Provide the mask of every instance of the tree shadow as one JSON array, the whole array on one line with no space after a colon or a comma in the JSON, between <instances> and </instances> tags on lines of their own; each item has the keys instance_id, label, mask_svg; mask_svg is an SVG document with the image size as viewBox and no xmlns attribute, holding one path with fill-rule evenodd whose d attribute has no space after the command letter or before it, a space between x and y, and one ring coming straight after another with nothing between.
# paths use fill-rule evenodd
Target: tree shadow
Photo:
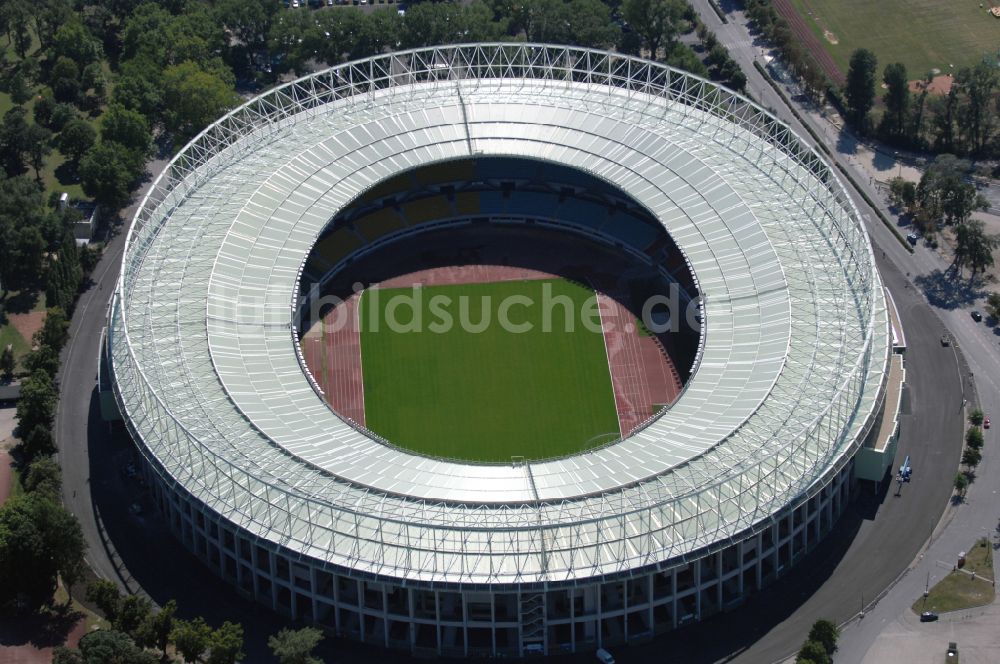
<instances>
[{"instance_id":1,"label":"tree shadow","mask_svg":"<svg viewBox=\"0 0 1000 664\"><path fill-rule=\"evenodd\" d=\"M77 164L75 162L67 161L61 164L55 169L54 174L60 185L67 185L78 184L80 181Z\"/></svg>"},{"instance_id":2,"label":"tree shadow","mask_svg":"<svg viewBox=\"0 0 1000 664\"><path fill-rule=\"evenodd\" d=\"M4 617L0 622L0 646L20 646L29 645L38 648L58 647L64 644L68 636L75 626L84 616L81 612L66 609L60 605L33 615L26 616Z\"/></svg>"},{"instance_id":3,"label":"tree shadow","mask_svg":"<svg viewBox=\"0 0 1000 664\"><path fill-rule=\"evenodd\" d=\"M848 131L840 131L838 135L836 148L840 153L848 155L857 155L859 142L855 136Z\"/></svg>"},{"instance_id":4,"label":"tree shadow","mask_svg":"<svg viewBox=\"0 0 1000 664\"><path fill-rule=\"evenodd\" d=\"M915 283L924 293L930 305L945 309L952 310L972 303L984 295L984 291L976 280L968 280L960 275L953 269L949 268L947 271L937 270L925 275L920 275L915 278Z\"/></svg>"},{"instance_id":5,"label":"tree shadow","mask_svg":"<svg viewBox=\"0 0 1000 664\"><path fill-rule=\"evenodd\" d=\"M895 177L898 173L898 167L897 162L893 155L880 150L876 150L873 159L873 166L877 171L890 177Z\"/></svg>"},{"instance_id":6,"label":"tree shadow","mask_svg":"<svg viewBox=\"0 0 1000 664\"><path fill-rule=\"evenodd\" d=\"M30 288L24 288L15 292L9 292L6 297L0 299L0 314L5 322L7 317L3 314L15 314L28 313L32 311L38 302L39 294L37 290Z\"/></svg>"}]
</instances>

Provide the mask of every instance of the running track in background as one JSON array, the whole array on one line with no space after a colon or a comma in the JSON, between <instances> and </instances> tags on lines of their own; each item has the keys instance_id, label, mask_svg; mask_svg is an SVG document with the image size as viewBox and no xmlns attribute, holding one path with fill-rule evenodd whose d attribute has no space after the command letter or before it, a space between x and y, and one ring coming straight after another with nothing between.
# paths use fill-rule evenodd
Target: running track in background
<instances>
[{"instance_id":1,"label":"running track in background","mask_svg":"<svg viewBox=\"0 0 1000 664\"><path fill-rule=\"evenodd\" d=\"M640 424L651 416L656 404L671 404L680 392L681 382L677 371L654 337L644 336L636 329L634 316L613 297L597 292L616 406L623 437L627 436ZM322 389L326 400L335 412L363 426L365 422L359 319L360 294L354 294L327 314L322 325L315 325L303 336L301 345L306 365ZM378 288L397 288L522 280L559 279L557 275L528 268L479 264L427 269L391 278L372 286Z\"/></svg>"}]
</instances>

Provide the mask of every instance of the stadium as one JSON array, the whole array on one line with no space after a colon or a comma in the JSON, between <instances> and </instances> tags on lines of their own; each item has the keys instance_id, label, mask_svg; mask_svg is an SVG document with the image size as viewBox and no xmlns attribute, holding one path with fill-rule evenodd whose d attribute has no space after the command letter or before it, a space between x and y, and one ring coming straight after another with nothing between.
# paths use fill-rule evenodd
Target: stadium
<instances>
[{"instance_id":1,"label":"stadium","mask_svg":"<svg viewBox=\"0 0 1000 664\"><path fill-rule=\"evenodd\" d=\"M901 365L893 353L887 301L859 215L830 167L774 117L742 96L684 72L621 54L533 44L474 44L406 51L345 64L276 88L229 113L189 143L155 181L133 220L108 321L107 351L111 389L168 526L188 549L241 593L282 614L354 639L419 655L510 656L572 652L640 640L736 607L785 573L832 530L859 479L879 480L893 461L898 391L889 388ZM452 289L525 298L547 286L581 307L624 312L628 338L613 338L604 317L593 334L524 335L515 347L498 335L372 335L360 325L324 326L339 312L388 321L387 295L398 290L431 298ZM619 384L612 347L653 348L631 359L644 401ZM678 307L647 321L639 303L669 290ZM683 320L672 332L642 329ZM656 371L667 377L655 395Z\"/></svg>"}]
</instances>

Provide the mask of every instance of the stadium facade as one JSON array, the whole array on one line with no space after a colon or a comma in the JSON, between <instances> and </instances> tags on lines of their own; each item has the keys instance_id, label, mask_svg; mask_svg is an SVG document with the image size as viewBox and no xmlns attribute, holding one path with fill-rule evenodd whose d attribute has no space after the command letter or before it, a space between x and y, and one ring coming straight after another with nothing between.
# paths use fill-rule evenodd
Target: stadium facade
<instances>
[{"instance_id":1,"label":"stadium facade","mask_svg":"<svg viewBox=\"0 0 1000 664\"><path fill-rule=\"evenodd\" d=\"M783 574L830 531L849 500L855 455L871 438L884 411L891 352L886 300L859 215L830 167L775 118L745 98L692 75L639 59L591 50L528 44L476 44L401 52L339 66L277 88L233 111L193 140L166 168L142 203L129 232L120 278L110 311L107 348L115 399L144 463L157 502L182 543L242 593L282 613L373 644L441 655L517 655L584 650L639 639L730 609ZM578 169L627 194L665 227L696 282L702 328L695 367L674 405L626 440L577 456L525 464L468 464L413 455L382 443L332 412L305 371L297 343L298 294L313 246L344 207L397 174L433 164L487 156L538 160ZM639 260L660 260L645 246L630 246ZM324 266L333 271L348 253Z\"/></svg>"}]
</instances>

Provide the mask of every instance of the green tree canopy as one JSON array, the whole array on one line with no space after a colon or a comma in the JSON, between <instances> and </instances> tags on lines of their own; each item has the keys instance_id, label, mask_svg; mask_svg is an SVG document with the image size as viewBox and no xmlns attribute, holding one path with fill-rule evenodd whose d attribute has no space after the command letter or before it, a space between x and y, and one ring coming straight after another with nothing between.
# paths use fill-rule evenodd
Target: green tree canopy
<instances>
[{"instance_id":1,"label":"green tree canopy","mask_svg":"<svg viewBox=\"0 0 1000 664\"><path fill-rule=\"evenodd\" d=\"M99 142L86 152L80 162L79 171L84 192L95 199L101 205L110 210L119 210L128 202L133 185L139 178L141 165L136 164L135 156L125 146L112 142Z\"/></svg>"},{"instance_id":2,"label":"green tree canopy","mask_svg":"<svg viewBox=\"0 0 1000 664\"><path fill-rule=\"evenodd\" d=\"M89 633L82 637L79 644L80 650L83 660L87 664L156 664L157 658L151 653L145 652L137 646L131 637L117 630L98 630Z\"/></svg>"},{"instance_id":3,"label":"green tree canopy","mask_svg":"<svg viewBox=\"0 0 1000 664\"><path fill-rule=\"evenodd\" d=\"M661 47L670 45L681 31L687 6L684 0L624 0L622 6L624 18L641 38L644 46L650 51L651 57L655 59Z\"/></svg>"},{"instance_id":4,"label":"green tree canopy","mask_svg":"<svg viewBox=\"0 0 1000 664\"><path fill-rule=\"evenodd\" d=\"M119 104L111 104L101 118L101 140L105 142L115 142L127 148L143 160L149 155L152 145L152 138L147 120L141 113L135 110L126 108Z\"/></svg>"},{"instance_id":5,"label":"green tree canopy","mask_svg":"<svg viewBox=\"0 0 1000 664\"><path fill-rule=\"evenodd\" d=\"M204 70L196 62L188 61L165 69L163 77L164 87L165 121L168 129L174 133L177 144L185 143L239 101L233 89L233 81L224 80L216 73Z\"/></svg>"},{"instance_id":6,"label":"green tree canopy","mask_svg":"<svg viewBox=\"0 0 1000 664\"><path fill-rule=\"evenodd\" d=\"M18 429L23 434L28 434L37 426L50 427L53 418L57 397L51 377L46 373L35 371L22 383L20 398L18 402L16 415L18 423Z\"/></svg>"},{"instance_id":7,"label":"green tree canopy","mask_svg":"<svg viewBox=\"0 0 1000 664\"><path fill-rule=\"evenodd\" d=\"M24 487L27 492L56 503L60 502L62 481L60 467L51 456L45 456L37 459L30 464L23 481Z\"/></svg>"},{"instance_id":8,"label":"green tree canopy","mask_svg":"<svg viewBox=\"0 0 1000 664\"><path fill-rule=\"evenodd\" d=\"M57 139L58 149L73 162L79 162L82 157L94 144L96 137L96 133L90 123L78 118L69 122L62 130Z\"/></svg>"},{"instance_id":9,"label":"green tree canopy","mask_svg":"<svg viewBox=\"0 0 1000 664\"><path fill-rule=\"evenodd\" d=\"M210 653L206 660L206 664L234 664L245 656L242 651L244 636L243 628L241 624L226 621L217 629L213 631L209 640Z\"/></svg>"},{"instance_id":10,"label":"green tree canopy","mask_svg":"<svg viewBox=\"0 0 1000 664\"><path fill-rule=\"evenodd\" d=\"M910 103L910 93L906 67L901 63L891 63L886 66L883 72L883 82L886 87L886 92L883 98L886 108L883 124L886 134L895 137L903 137L909 124L908 118Z\"/></svg>"},{"instance_id":11,"label":"green tree canopy","mask_svg":"<svg viewBox=\"0 0 1000 664\"><path fill-rule=\"evenodd\" d=\"M796 658L796 664L832 664L832 660L830 656L827 652L823 644L816 641L808 640L803 645Z\"/></svg>"},{"instance_id":12,"label":"green tree canopy","mask_svg":"<svg viewBox=\"0 0 1000 664\"><path fill-rule=\"evenodd\" d=\"M968 446L977 449L981 449L984 444L984 439L982 430L979 426L974 426L969 428L966 434L965 441Z\"/></svg>"},{"instance_id":13,"label":"green tree canopy","mask_svg":"<svg viewBox=\"0 0 1000 664\"><path fill-rule=\"evenodd\" d=\"M177 651L181 654L183 661L189 664L199 661L202 655L208 648L213 635L212 630L201 617L188 621L175 619L170 639L174 644Z\"/></svg>"},{"instance_id":14,"label":"green tree canopy","mask_svg":"<svg viewBox=\"0 0 1000 664\"><path fill-rule=\"evenodd\" d=\"M177 609L176 600L169 600L160 610L148 615L138 630L137 642L146 647L155 648L161 652L163 660L167 660L167 650L174 624L174 616Z\"/></svg>"},{"instance_id":15,"label":"green tree canopy","mask_svg":"<svg viewBox=\"0 0 1000 664\"><path fill-rule=\"evenodd\" d=\"M824 619L820 619L813 623L806 641L816 642L820 643L824 648L827 654L832 656L837 648L837 641L840 635L839 628L831 621Z\"/></svg>"},{"instance_id":16,"label":"green tree canopy","mask_svg":"<svg viewBox=\"0 0 1000 664\"><path fill-rule=\"evenodd\" d=\"M847 74L845 94L847 104L853 124L862 132L866 132L869 112L874 105L875 95L875 76L877 65L876 55L867 49L856 49L851 57Z\"/></svg>"},{"instance_id":17,"label":"green tree canopy","mask_svg":"<svg viewBox=\"0 0 1000 664\"><path fill-rule=\"evenodd\" d=\"M109 622L114 623L117 619L122 600L122 595L117 585L110 580L98 579L88 584L86 591L86 596L87 600L94 603Z\"/></svg>"},{"instance_id":18,"label":"green tree canopy","mask_svg":"<svg viewBox=\"0 0 1000 664\"><path fill-rule=\"evenodd\" d=\"M982 454L978 449L971 447L966 447L963 451L961 462L971 468L978 466L982 458Z\"/></svg>"},{"instance_id":19,"label":"green tree canopy","mask_svg":"<svg viewBox=\"0 0 1000 664\"><path fill-rule=\"evenodd\" d=\"M56 584L56 577L61 574L70 582L78 577L82 570L85 547L79 525L75 517L58 504L39 496L27 494L9 499L0 509L0 604L19 599L31 610L49 603Z\"/></svg>"},{"instance_id":20,"label":"green tree canopy","mask_svg":"<svg viewBox=\"0 0 1000 664\"><path fill-rule=\"evenodd\" d=\"M82 22L75 17L63 23L55 32L52 44L50 57L54 59L65 58L76 63L81 68L98 61L103 55L103 50L101 44L90 32Z\"/></svg>"},{"instance_id":21,"label":"green tree canopy","mask_svg":"<svg viewBox=\"0 0 1000 664\"><path fill-rule=\"evenodd\" d=\"M298 630L283 629L268 639L268 646L281 664L322 664L321 660L311 655L323 638L322 632L318 629L311 627L306 627Z\"/></svg>"}]
</instances>

